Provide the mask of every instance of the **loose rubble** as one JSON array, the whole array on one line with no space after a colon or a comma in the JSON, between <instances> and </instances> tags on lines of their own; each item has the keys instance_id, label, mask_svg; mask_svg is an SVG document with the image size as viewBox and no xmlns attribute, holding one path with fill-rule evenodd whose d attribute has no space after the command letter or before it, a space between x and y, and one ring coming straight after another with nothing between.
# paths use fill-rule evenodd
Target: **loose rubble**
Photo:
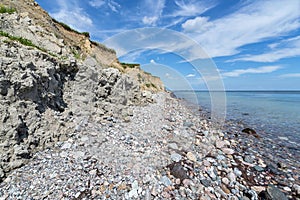
<instances>
[{"instance_id":1,"label":"loose rubble","mask_svg":"<svg viewBox=\"0 0 300 200\"><path fill-rule=\"evenodd\" d=\"M126 199L257 199L278 199L299 198L299 181L297 173L292 174L290 181L294 185L287 185L283 187L275 181L276 174L269 170L261 154L246 154L238 149L238 140L229 139L228 134L221 130L216 130L211 122L184 105L180 100L172 98L166 93L154 94L155 103L144 106L130 106L133 113L126 122L118 118L99 121L96 116L90 116L79 131L66 141L57 143L54 147L35 154L31 162L24 166L13 171L0 185L0 196L9 199ZM263 170L256 170L255 166L259 166ZM190 125L186 126L187 121ZM277 169L282 174L281 170Z\"/></svg>"}]
</instances>

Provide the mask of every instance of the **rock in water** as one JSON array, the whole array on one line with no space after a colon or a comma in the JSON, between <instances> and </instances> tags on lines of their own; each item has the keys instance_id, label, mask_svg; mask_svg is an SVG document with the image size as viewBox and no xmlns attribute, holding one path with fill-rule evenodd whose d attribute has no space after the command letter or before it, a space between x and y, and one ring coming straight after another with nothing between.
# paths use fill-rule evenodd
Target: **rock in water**
<instances>
[{"instance_id":1,"label":"rock in water","mask_svg":"<svg viewBox=\"0 0 300 200\"><path fill-rule=\"evenodd\" d=\"M256 131L250 128L246 128L242 130L242 132L252 135L257 138L261 137L256 133Z\"/></svg>"}]
</instances>

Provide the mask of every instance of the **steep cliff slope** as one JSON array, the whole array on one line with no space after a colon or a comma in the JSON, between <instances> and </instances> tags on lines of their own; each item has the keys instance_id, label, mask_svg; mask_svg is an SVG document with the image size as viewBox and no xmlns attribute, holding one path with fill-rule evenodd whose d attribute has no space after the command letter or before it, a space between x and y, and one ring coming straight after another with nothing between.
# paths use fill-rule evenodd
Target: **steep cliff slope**
<instances>
[{"instance_id":1,"label":"steep cliff slope","mask_svg":"<svg viewBox=\"0 0 300 200\"><path fill-rule=\"evenodd\" d=\"M64 140L80 131L89 119L100 121L105 120L126 119L126 116L131 115L130 106L143 104L150 101L143 88L152 91L159 91L164 89L159 79L155 78L139 69L125 70L117 70L124 67L118 60L114 51L100 44L90 41L88 36L69 29L64 25L55 21L33 1L29 0L17 1L4 0L0 2L7 8L15 8L17 12L8 12L0 13L0 142L0 181L12 170L23 165L31 157L33 152L51 146L57 141ZM156 82L156 87L143 87L145 83ZM138 81L137 74L142 77L143 81ZM133 70L138 73L128 73Z\"/></svg>"}]
</instances>

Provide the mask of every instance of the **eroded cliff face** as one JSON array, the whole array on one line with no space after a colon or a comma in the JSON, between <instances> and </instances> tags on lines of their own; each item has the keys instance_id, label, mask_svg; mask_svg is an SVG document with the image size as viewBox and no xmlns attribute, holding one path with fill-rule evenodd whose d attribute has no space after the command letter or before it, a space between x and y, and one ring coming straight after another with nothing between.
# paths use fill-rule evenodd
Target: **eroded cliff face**
<instances>
[{"instance_id":1,"label":"eroded cliff face","mask_svg":"<svg viewBox=\"0 0 300 200\"><path fill-rule=\"evenodd\" d=\"M88 120L94 120L100 123L104 120L115 118L126 121L126 116L131 115L130 105L142 105L151 101L148 91L162 91L163 87L161 82L156 83L155 90L143 86L144 83L159 80L150 75L146 75L139 69L135 69L136 73L130 73L125 70L119 70L122 66L119 62L114 51L100 44L90 41L87 36L71 30L67 30L60 24L51 19L34 1L11 1L5 0L1 3L9 7L15 7L18 11L12 14L4 13L0 14L0 124L0 182L12 170L25 164L35 151L50 147L58 141L64 140L73 135L78 133ZM142 77L144 82L138 80ZM150 90L145 92L142 88ZM140 72L139 78L135 77Z\"/></svg>"}]
</instances>

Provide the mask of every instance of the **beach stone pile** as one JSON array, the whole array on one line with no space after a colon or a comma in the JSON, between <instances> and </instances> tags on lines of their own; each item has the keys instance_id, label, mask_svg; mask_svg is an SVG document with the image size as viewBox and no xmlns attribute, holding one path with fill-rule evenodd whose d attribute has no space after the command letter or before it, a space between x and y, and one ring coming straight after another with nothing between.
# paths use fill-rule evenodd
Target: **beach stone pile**
<instances>
[{"instance_id":1,"label":"beach stone pile","mask_svg":"<svg viewBox=\"0 0 300 200\"><path fill-rule=\"evenodd\" d=\"M245 154L238 150L238 140L230 139L224 131L216 129L210 121L185 105L182 101L172 98L166 92L153 95L154 103L144 106L130 106L131 112L126 120L115 117L109 117L104 120L96 116L90 116L83 121L80 129L70 132L73 136L63 142L57 142L55 147L36 153L30 163L12 172L0 185L0 197L10 199L148 199L277 199L297 198L299 187L295 183L299 180L294 180L294 186L283 189L269 181L267 177L272 177L273 173L266 170L267 165L259 154L253 156Z\"/></svg>"}]
</instances>

